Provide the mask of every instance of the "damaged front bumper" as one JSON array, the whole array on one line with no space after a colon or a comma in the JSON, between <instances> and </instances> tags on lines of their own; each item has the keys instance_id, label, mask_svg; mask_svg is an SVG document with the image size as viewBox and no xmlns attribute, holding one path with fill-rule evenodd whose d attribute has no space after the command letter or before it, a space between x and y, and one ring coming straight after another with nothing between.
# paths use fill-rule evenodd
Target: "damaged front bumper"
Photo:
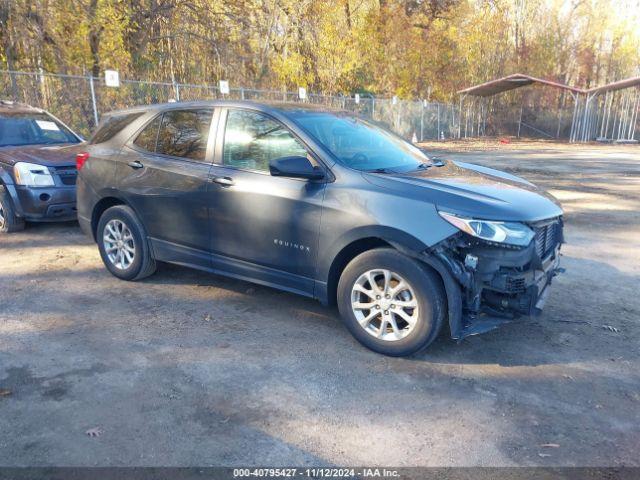
<instances>
[{"instance_id":1,"label":"damaged front bumper","mask_svg":"<svg viewBox=\"0 0 640 480\"><path fill-rule=\"evenodd\" d=\"M459 339L488 331L521 316L532 316L540 314L549 293L549 286L555 276L564 270L560 267L560 250L563 240L561 219L553 219L533 226L537 237L525 249L483 241L461 233L450 238L425 253L426 261L433 266L436 262L445 268L449 278L443 277L449 303L449 318L452 338Z\"/></svg>"}]
</instances>

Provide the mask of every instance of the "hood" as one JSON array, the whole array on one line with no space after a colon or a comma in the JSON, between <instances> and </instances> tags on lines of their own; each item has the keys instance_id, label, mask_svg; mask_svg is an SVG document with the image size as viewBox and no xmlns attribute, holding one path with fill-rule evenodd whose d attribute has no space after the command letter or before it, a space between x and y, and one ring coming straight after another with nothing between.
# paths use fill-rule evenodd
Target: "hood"
<instances>
[{"instance_id":1,"label":"hood","mask_svg":"<svg viewBox=\"0 0 640 480\"><path fill-rule=\"evenodd\" d=\"M447 161L442 167L433 166L427 169L404 174L387 174L365 173L365 178L375 185L397 191L414 198L423 198L433 204L439 209L464 216L487 220L533 222L558 216L563 213L559 203L555 198L524 179L494 169L466 163Z\"/></svg>"},{"instance_id":2,"label":"hood","mask_svg":"<svg viewBox=\"0 0 640 480\"><path fill-rule=\"evenodd\" d=\"M18 162L28 162L52 167L67 166L75 166L75 157L78 152L82 150L84 143L79 144L63 145L51 145L12 147L0 148L0 161L7 164L12 165Z\"/></svg>"}]
</instances>

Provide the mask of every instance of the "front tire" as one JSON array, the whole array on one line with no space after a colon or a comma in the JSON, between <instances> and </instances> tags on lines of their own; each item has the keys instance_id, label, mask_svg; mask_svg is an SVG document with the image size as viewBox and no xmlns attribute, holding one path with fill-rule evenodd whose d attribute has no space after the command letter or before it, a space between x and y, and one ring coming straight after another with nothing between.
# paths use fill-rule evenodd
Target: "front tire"
<instances>
[{"instance_id":1,"label":"front tire","mask_svg":"<svg viewBox=\"0 0 640 480\"><path fill-rule=\"evenodd\" d=\"M156 263L153 258L144 227L130 207L123 205L117 205L106 210L99 219L96 237L102 259L108 270L115 276L121 279L131 281L140 280L153 274L156 269Z\"/></svg>"},{"instance_id":2,"label":"front tire","mask_svg":"<svg viewBox=\"0 0 640 480\"><path fill-rule=\"evenodd\" d=\"M440 280L435 273L426 266L391 248L378 248L360 254L350 262L342 273L338 286L338 307L345 324L356 339L366 347L379 353L391 356L407 356L427 348L437 337L443 323L445 314L445 294Z\"/></svg>"}]
</instances>

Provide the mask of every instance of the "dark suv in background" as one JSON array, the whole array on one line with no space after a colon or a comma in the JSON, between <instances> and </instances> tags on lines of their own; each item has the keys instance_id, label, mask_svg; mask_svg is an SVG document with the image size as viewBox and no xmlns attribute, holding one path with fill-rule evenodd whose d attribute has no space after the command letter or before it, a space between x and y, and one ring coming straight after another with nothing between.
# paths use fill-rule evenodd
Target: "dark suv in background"
<instances>
[{"instance_id":1,"label":"dark suv in background","mask_svg":"<svg viewBox=\"0 0 640 480\"><path fill-rule=\"evenodd\" d=\"M538 312L559 269L559 252L562 241L562 210L554 199L523 179L488 168L451 161L432 162L421 150L390 132L349 113L328 111L298 104L264 105L245 102L203 102L156 105L109 114L78 159L78 214L81 228L97 241L103 261L112 274L124 280L138 280L154 273L157 261L172 262L297 293L337 306L347 327L360 342L379 353L406 356L430 345L446 320L452 337L458 339L494 328L503 322Z\"/></svg>"},{"instance_id":2,"label":"dark suv in background","mask_svg":"<svg viewBox=\"0 0 640 480\"><path fill-rule=\"evenodd\" d=\"M75 158L77 150L73 148L84 140L58 119L45 111L27 105L6 101L0 101L0 233L16 231L24 228L25 221L59 221L76 219L76 171Z\"/></svg>"}]
</instances>

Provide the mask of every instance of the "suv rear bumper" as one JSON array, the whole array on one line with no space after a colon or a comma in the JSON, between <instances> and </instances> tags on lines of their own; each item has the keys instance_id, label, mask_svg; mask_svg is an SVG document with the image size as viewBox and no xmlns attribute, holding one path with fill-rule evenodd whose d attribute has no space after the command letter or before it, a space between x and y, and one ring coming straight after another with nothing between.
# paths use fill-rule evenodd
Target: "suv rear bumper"
<instances>
[{"instance_id":1,"label":"suv rear bumper","mask_svg":"<svg viewBox=\"0 0 640 480\"><path fill-rule=\"evenodd\" d=\"M76 187L30 187L15 185L15 192L14 205L18 215L28 221L36 222L59 221L75 220L77 218L76 203Z\"/></svg>"},{"instance_id":2,"label":"suv rear bumper","mask_svg":"<svg viewBox=\"0 0 640 480\"><path fill-rule=\"evenodd\" d=\"M78 214L78 221L82 232L86 235L91 238L91 240L95 241L91 221L91 219L86 218Z\"/></svg>"}]
</instances>

